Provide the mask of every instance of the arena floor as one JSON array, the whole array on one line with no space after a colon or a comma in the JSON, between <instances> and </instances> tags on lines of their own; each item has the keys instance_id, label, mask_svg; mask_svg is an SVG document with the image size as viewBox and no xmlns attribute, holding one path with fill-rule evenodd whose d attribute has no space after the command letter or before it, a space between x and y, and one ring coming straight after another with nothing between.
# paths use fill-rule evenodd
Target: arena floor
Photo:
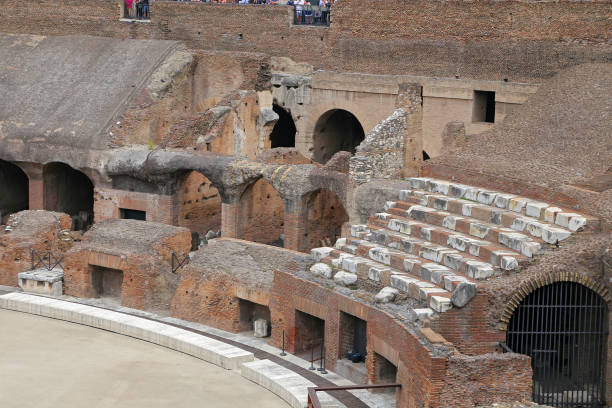
<instances>
[{"instance_id":1,"label":"arena floor","mask_svg":"<svg viewBox=\"0 0 612 408\"><path fill-rule=\"evenodd\" d=\"M190 356L139 340L89 327L52 319L12 311L0 310L0 407L86 407L90 408L117 407L174 407L237 408L259 406L269 408L288 408L287 404L275 395L240 376L239 372L226 370Z\"/></svg>"}]
</instances>

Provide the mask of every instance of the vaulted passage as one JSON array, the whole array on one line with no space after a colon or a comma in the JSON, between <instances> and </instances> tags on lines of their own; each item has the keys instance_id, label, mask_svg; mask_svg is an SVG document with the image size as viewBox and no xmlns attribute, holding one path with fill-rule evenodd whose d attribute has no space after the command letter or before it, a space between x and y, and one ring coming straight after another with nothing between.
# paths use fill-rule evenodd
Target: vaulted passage
<instances>
[{"instance_id":1,"label":"vaulted passage","mask_svg":"<svg viewBox=\"0 0 612 408\"><path fill-rule=\"evenodd\" d=\"M13 213L28 209L29 203L29 181L27 175L17 166L9 162L0 160L0 224L5 223L8 216Z\"/></svg>"},{"instance_id":2,"label":"vaulted passage","mask_svg":"<svg viewBox=\"0 0 612 408\"><path fill-rule=\"evenodd\" d=\"M296 127L293 119L290 113L278 105L273 103L273 111L278 114L279 118L270 135L271 148L284 147L295 147L295 143Z\"/></svg>"},{"instance_id":3,"label":"vaulted passage","mask_svg":"<svg viewBox=\"0 0 612 408\"><path fill-rule=\"evenodd\" d=\"M605 368L607 344L607 306L602 297L588 288L575 282L557 282L542 287L529 294L516 309L510 321L506 341L508 346L512 351L530 356L532 360L533 376L533 400L541 404L559 407L599 407L605 405Z\"/></svg>"},{"instance_id":4,"label":"vaulted passage","mask_svg":"<svg viewBox=\"0 0 612 408\"><path fill-rule=\"evenodd\" d=\"M178 194L179 206L178 210L179 214L178 225L188 228L193 232L205 234L209 231L218 232L221 228L221 198L219 193L210 180L200 173L196 171L192 171L185 175L180 185Z\"/></svg>"},{"instance_id":5,"label":"vaulted passage","mask_svg":"<svg viewBox=\"0 0 612 408\"><path fill-rule=\"evenodd\" d=\"M74 169L66 164L57 162L46 164L43 170L44 194L44 207L46 210L62 212L69 214L73 220L73 229L78 230L87 230L93 221L93 185L90 179L86 175L79 171Z\"/></svg>"},{"instance_id":6,"label":"vaulted passage","mask_svg":"<svg viewBox=\"0 0 612 408\"><path fill-rule=\"evenodd\" d=\"M240 199L239 228L238 238L250 241L283 247L284 243L283 233L284 229L284 202L273 186L264 179L259 179L245 190Z\"/></svg>"},{"instance_id":7,"label":"vaulted passage","mask_svg":"<svg viewBox=\"0 0 612 408\"><path fill-rule=\"evenodd\" d=\"M325 189L319 189L309 195L307 200L308 216L306 227L303 251L309 251L313 248L323 246L331 246L341 235L341 228L344 223L348 221L348 216L341 201L332 191Z\"/></svg>"},{"instance_id":8,"label":"vaulted passage","mask_svg":"<svg viewBox=\"0 0 612 408\"><path fill-rule=\"evenodd\" d=\"M355 153L355 149L363 140L365 136L363 128L357 118L351 113L345 110L335 109L327 112L320 117L315 126L313 137L313 152L312 159L320 163L326 163L333 155L339 151L347 151L351 153Z\"/></svg>"}]
</instances>

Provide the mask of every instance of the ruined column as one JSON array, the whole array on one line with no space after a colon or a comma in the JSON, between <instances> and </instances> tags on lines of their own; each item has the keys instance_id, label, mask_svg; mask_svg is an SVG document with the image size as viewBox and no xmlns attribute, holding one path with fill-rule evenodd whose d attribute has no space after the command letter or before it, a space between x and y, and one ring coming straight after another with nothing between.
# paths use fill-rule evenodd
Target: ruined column
<instances>
[{"instance_id":1,"label":"ruined column","mask_svg":"<svg viewBox=\"0 0 612 408\"><path fill-rule=\"evenodd\" d=\"M285 205L284 235L285 237L284 244L284 248L298 251L302 250L304 246L304 235L307 230L307 208L302 197L297 198L284 199Z\"/></svg>"},{"instance_id":2,"label":"ruined column","mask_svg":"<svg viewBox=\"0 0 612 408\"><path fill-rule=\"evenodd\" d=\"M44 194L43 171L43 165L38 163L18 163L19 167L25 172L29 179L29 210L40 210L44 209Z\"/></svg>"}]
</instances>

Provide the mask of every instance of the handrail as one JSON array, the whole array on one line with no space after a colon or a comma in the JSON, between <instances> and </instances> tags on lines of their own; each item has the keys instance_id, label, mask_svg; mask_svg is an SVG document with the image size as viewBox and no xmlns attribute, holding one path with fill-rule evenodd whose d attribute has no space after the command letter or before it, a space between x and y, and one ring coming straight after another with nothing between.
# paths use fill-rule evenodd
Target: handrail
<instances>
[{"instance_id":1,"label":"handrail","mask_svg":"<svg viewBox=\"0 0 612 408\"><path fill-rule=\"evenodd\" d=\"M369 384L349 386L337 386L315 387L308 387L308 408L322 408L319 400L316 393L320 391L324 392L329 391L343 391L348 390L369 389L392 388L400 388L403 386L398 383L385 383L381 384Z\"/></svg>"}]
</instances>

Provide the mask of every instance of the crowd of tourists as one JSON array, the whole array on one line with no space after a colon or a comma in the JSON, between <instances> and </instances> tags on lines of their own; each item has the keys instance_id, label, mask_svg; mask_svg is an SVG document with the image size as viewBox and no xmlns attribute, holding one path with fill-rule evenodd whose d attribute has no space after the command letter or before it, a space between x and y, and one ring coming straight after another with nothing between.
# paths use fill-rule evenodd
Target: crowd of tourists
<instances>
[{"instance_id":1,"label":"crowd of tourists","mask_svg":"<svg viewBox=\"0 0 612 408\"><path fill-rule=\"evenodd\" d=\"M149 0L125 0L125 17L135 19L149 19L149 13L150 7Z\"/></svg>"}]
</instances>

